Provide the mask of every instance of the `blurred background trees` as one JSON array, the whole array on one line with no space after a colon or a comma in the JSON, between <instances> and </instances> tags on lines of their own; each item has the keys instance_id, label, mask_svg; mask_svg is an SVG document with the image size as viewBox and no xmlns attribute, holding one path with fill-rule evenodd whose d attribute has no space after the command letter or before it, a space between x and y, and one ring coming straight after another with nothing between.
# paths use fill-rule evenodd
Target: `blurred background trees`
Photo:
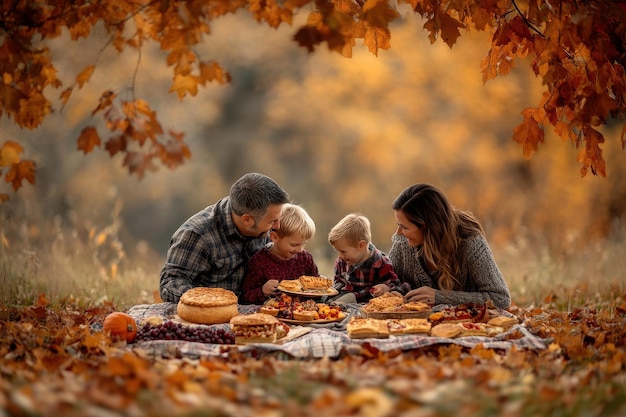
<instances>
[{"instance_id":1,"label":"blurred background trees","mask_svg":"<svg viewBox=\"0 0 626 417\"><path fill-rule=\"evenodd\" d=\"M484 34L464 34L452 49L442 42L431 45L418 17L407 16L393 24L392 48L375 56L358 44L351 59L323 50L310 55L291 40L292 26L273 29L255 24L249 16L240 14L219 18L199 53L217 57L232 76L231 86L213 85L180 102L175 94L163 95L171 82L171 71L153 62L164 59L158 48L146 48L142 54L134 91L149 100L164 124L184 133L192 152L191 160L173 171L162 169L139 179L128 174L119 158L112 163L106 151L84 155L76 150L76 138L83 127L93 122L90 111L105 87L126 95L138 57L127 51L119 57L103 48L104 38L96 36L75 43L64 37L53 41L52 52L61 58L59 78L70 81L80 69L97 60L98 64L90 83L59 112L34 131L21 130L2 117L0 142L19 138L37 162L37 184L24 186L11 200L1 206L0 230L4 250L51 251L61 235L92 246L107 275L114 274L141 259L158 271L163 261L171 234L188 217L227 194L231 184L245 172L258 171L273 177L288 191L295 203L302 204L316 221L318 232L308 246L327 275L335 255L326 239L328 231L344 214L359 210L372 220L374 244L386 252L396 225L390 203L404 187L417 182L430 182L442 188L456 206L474 212L485 225L491 245L506 272L514 273L505 259L517 259L515 274L525 275L523 259L539 257L543 251L562 255L622 237L626 205L625 162L617 141L606 142L607 178L580 175L573 145L550 136L531 160L524 160L520 147L511 140L513 127L521 122L520 109L536 104L541 93L539 82L526 68L516 68L508 75L483 84L479 64L486 51ZM618 127L608 124L606 135L616 136Z\"/></svg>"}]
</instances>

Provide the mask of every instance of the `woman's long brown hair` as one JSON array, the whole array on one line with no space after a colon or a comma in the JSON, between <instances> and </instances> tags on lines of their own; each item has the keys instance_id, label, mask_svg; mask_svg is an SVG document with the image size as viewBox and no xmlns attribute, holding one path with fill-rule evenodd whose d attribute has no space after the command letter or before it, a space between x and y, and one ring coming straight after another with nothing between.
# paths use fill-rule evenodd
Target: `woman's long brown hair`
<instances>
[{"instance_id":1,"label":"woman's long brown hair","mask_svg":"<svg viewBox=\"0 0 626 417\"><path fill-rule=\"evenodd\" d=\"M393 210L400 211L424 233L424 240L420 252L429 273L438 274L439 287L445 291L464 288L466 284L461 273L461 260L457 255L459 246L463 238L479 234L484 235L483 228L477 219L470 213L459 210L452 206L443 192L430 184L416 184L403 190L395 200L392 205Z\"/></svg>"}]
</instances>

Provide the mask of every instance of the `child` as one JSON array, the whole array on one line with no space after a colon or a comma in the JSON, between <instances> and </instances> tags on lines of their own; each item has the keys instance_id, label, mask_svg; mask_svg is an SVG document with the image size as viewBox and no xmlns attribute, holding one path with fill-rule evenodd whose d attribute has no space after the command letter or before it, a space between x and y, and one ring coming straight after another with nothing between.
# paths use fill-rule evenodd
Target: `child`
<instances>
[{"instance_id":1,"label":"child","mask_svg":"<svg viewBox=\"0 0 626 417\"><path fill-rule=\"evenodd\" d=\"M302 207L292 204L284 204L280 215L278 229L272 229L269 235L271 242L251 257L248 263L242 286L241 302L245 304L263 304L268 298L276 293L279 282L288 279L296 279L303 275L314 276L319 276L318 268L313 259L312 254L304 249L306 242L314 236L315 230L315 223Z\"/></svg>"},{"instance_id":2,"label":"child","mask_svg":"<svg viewBox=\"0 0 626 417\"><path fill-rule=\"evenodd\" d=\"M355 302L362 303L366 302L373 297L379 296L396 288L400 283L389 259L384 253L375 247L371 240L370 222L366 217L357 213L353 213L346 216L331 229L328 238L329 242L339 254L334 265L335 276L333 285L340 293L333 301L338 302L351 303Z\"/></svg>"}]
</instances>

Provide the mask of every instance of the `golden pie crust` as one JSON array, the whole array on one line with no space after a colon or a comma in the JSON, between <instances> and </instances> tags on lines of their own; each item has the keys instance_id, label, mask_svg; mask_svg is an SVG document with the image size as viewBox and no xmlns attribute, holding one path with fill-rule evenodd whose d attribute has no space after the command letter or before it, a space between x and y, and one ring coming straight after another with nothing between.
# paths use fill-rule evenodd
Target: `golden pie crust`
<instances>
[{"instance_id":1,"label":"golden pie crust","mask_svg":"<svg viewBox=\"0 0 626 417\"><path fill-rule=\"evenodd\" d=\"M437 337L448 338L454 338L460 336L463 331L463 327L460 327L459 323L442 323L436 325L431 328L431 336Z\"/></svg>"},{"instance_id":2,"label":"golden pie crust","mask_svg":"<svg viewBox=\"0 0 626 417\"><path fill-rule=\"evenodd\" d=\"M287 291L296 292L302 292L303 287L302 286L301 281L297 279L295 280L284 280L280 281L278 286L279 288Z\"/></svg>"},{"instance_id":3,"label":"golden pie crust","mask_svg":"<svg viewBox=\"0 0 626 417\"><path fill-rule=\"evenodd\" d=\"M232 291L221 288L195 287L189 290L182 295L177 306L177 313L180 318L189 322L201 324L211 324L228 323L234 316L238 315L238 300L236 294Z\"/></svg>"},{"instance_id":4,"label":"golden pie crust","mask_svg":"<svg viewBox=\"0 0 626 417\"><path fill-rule=\"evenodd\" d=\"M349 337L354 339L365 338L385 338L389 336L390 332L386 321L377 319L367 318L352 318L347 325L347 330Z\"/></svg>"},{"instance_id":5,"label":"golden pie crust","mask_svg":"<svg viewBox=\"0 0 626 417\"><path fill-rule=\"evenodd\" d=\"M378 297L373 298L369 300L367 305L363 307L363 310L370 312L377 312L394 311L404 304L404 298L400 296L389 293L386 293Z\"/></svg>"},{"instance_id":6,"label":"golden pie crust","mask_svg":"<svg viewBox=\"0 0 626 417\"><path fill-rule=\"evenodd\" d=\"M430 310L431 307L427 304L422 302L416 301L413 302L403 303L403 308L407 310L416 311L423 311Z\"/></svg>"},{"instance_id":7,"label":"golden pie crust","mask_svg":"<svg viewBox=\"0 0 626 417\"><path fill-rule=\"evenodd\" d=\"M299 277L299 280L302 286L303 291L312 290L324 290L328 289L332 286L333 282L331 279L321 277L317 276L308 276L304 275Z\"/></svg>"},{"instance_id":8,"label":"golden pie crust","mask_svg":"<svg viewBox=\"0 0 626 417\"><path fill-rule=\"evenodd\" d=\"M498 326L505 328L509 328L516 324L518 324L518 319L514 317L502 316L498 316L491 318L487 323L491 325Z\"/></svg>"}]
</instances>

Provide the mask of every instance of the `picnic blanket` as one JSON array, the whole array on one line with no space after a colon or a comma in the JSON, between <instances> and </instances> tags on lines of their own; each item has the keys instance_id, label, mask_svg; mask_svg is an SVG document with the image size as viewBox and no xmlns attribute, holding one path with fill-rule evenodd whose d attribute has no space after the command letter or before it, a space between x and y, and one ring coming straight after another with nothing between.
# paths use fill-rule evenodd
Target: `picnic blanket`
<instances>
[{"instance_id":1,"label":"picnic blanket","mask_svg":"<svg viewBox=\"0 0 626 417\"><path fill-rule=\"evenodd\" d=\"M295 339L279 344L263 343L235 346L171 340L154 340L137 342L131 345L155 354L162 353L174 353L185 356L197 357L208 356L221 356L226 357L234 350L243 353L267 354L272 353L300 359L313 358L338 358L343 352L359 351L364 343L384 352L397 350L408 351L439 344L455 344L470 348L482 344L485 348L502 349L509 349L514 346L520 349L542 350L548 346L546 341L534 335L522 325L516 325L496 337L464 337L451 339L422 335L411 335L393 336L383 339L350 339L346 331L346 326L352 316L360 316L361 306L357 304L346 304L346 318L338 322L308 325L311 329ZM176 319L176 303L159 303L136 305L129 309L128 313L140 322L149 316L160 316L171 319ZM247 314L257 311L258 305L239 305L239 314ZM301 326L293 326L292 331L297 329ZM228 326L226 323L214 326Z\"/></svg>"}]
</instances>

